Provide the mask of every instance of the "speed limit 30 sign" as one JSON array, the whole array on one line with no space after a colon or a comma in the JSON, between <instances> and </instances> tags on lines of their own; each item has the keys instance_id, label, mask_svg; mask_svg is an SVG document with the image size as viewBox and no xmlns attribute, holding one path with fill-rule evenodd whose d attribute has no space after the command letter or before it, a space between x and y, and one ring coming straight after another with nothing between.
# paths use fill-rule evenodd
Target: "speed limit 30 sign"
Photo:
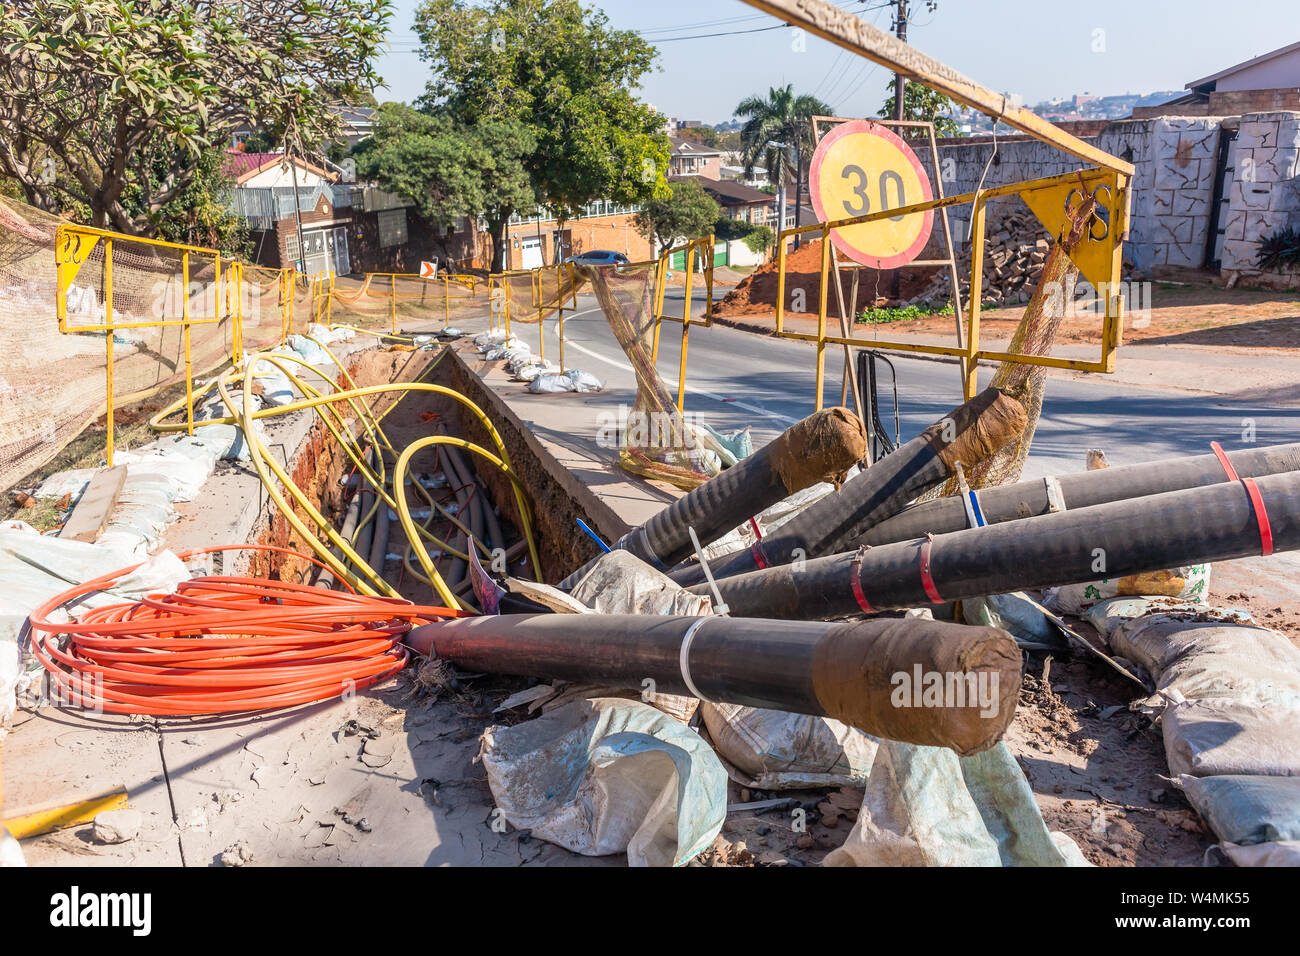
<instances>
[{"instance_id":1,"label":"speed limit 30 sign","mask_svg":"<svg viewBox=\"0 0 1300 956\"><path fill-rule=\"evenodd\" d=\"M931 184L916 153L890 129L869 121L855 120L838 125L821 139L812 159L810 170L810 189L813 206L820 222L836 221L931 200L933 196ZM917 258L929 239L933 223L933 210L922 213L888 218L832 230L830 235L835 246L852 260L875 269L893 269Z\"/></svg>"}]
</instances>

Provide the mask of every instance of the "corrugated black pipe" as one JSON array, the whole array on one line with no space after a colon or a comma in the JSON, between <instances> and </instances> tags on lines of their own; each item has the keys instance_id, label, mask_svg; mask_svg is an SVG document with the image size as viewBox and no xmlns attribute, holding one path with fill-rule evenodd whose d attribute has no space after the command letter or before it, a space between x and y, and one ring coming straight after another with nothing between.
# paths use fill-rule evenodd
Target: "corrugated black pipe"
<instances>
[{"instance_id":1,"label":"corrugated black pipe","mask_svg":"<svg viewBox=\"0 0 1300 956\"><path fill-rule=\"evenodd\" d=\"M958 460L967 468L1021 435L1027 422L1023 406L1004 392L990 388L948 414L918 436L849 481L838 493L821 498L749 549L710 562L714 577L727 577L839 551L867 528L900 510L922 492L949 478ZM698 566L685 566L668 575L679 584L696 584L704 578Z\"/></svg>"},{"instance_id":2,"label":"corrugated black pipe","mask_svg":"<svg viewBox=\"0 0 1300 956\"><path fill-rule=\"evenodd\" d=\"M697 695L709 700L832 717L877 736L921 745L949 747L965 755L982 751L1000 740L1014 714L1021 678L1021 652L1004 630L915 619L897 619L847 623L759 621L717 617L543 614L487 616L452 620L415 628L405 642L419 653L448 660L467 670L652 688L656 692ZM922 706L910 687L934 678L953 690L942 706Z\"/></svg>"},{"instance_id":3,"label":"corrugated black pipe","mask_svg":"<svg viewBox=\"0 0 1300 956\"><path fill-rule=\"evenodd\" d=\"M1245 482L1238 481L1116 502L840 554L718 580L717 585L733 616L817 620L881 610L905 608L1025 589L1109 580L1181 566L1264 554L1261 526ZM1254 479L1264 507L1273 551L1300 549L1300 471ZM691 591L709 594L707 586L696 585Z\"/></svg>"},{"instance_id":4,"label":"corrugated black pipe","mask_svg":"<svg viewBox=\"0 0 1300 956\"><path fill-rule=\"evenodd\" d=\"M1048 513L1220 483L1230 480L1216 455L1208 454L1087 471L986 489L976 493L986 524L994 524ZM954 496L911 505L872 528L851 544L878 545L907 540L928 534L940 534L960 530L968 524L961 497ZM1300 469L1300 442L1226 453L1239 477L1258 477ZM1051 481L1059 488L1059 503L1052 502Z\"/></svg>"},{"instance_id":5,"label":"corrugated black pipe","mask_svg":"<svg viewBox=\"0 0 1300 956\"><path fill-rule=\"evenodd\" d=\"M646 523L626 533L611 547L627 551L659 570L670 568L693 552L688 530L693 526L702 544L708 544L746 520L792 494L823 481L842 482L848 469L865 458L866 436L860 420L850 409L835 407L820 411L792 426L767 445L661 510ZM559 586L565 590L574 587L594 562L595 558L564 579Z\"/></svg>"}]
</instances>

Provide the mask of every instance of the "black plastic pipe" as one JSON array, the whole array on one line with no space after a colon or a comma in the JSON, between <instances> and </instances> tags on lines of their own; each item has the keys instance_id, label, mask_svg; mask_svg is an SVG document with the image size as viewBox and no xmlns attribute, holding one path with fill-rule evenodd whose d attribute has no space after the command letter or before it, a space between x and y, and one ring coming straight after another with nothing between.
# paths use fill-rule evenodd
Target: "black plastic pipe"
<instances>
[{"instance_id":1,"label":"black plastic pipe","mask_svg":"<svg viewBox=\"0 0 1300 956\"><path fill-rule=\"evenodd\" d=\"M773 441L664 508L644 524L628 532L611 546L616 550L626 550L657 569L664 570L686 558L693 551L688 529L693 527L702 545L708 544L751 517L792 494L823 481L842 482L849 468L863 459L866 450L865 435L860 419L849 409L836 407L820 411L790 427ZM565 578L559 586L566 590L574 587L595 562L595 558Z\"/></svg>"},{"instance_id":2,"label":"black plastic pipe","mask_svg":"<svg viewBox=\"0 0 1300 956\"><path fill-rule=\"evenodd\" d=\"M919 494L952 476L956 461L968 468L1021 435L1028 420L1022 405L1001 390L989 388L927 428L924 432L847 482L839 492L820 499L753 546L711 562L711 570L717 579L840 551L869 527L900 510ZM689 565L672 571L669 576L683 586L703 581L703 570L697 565Z\"/></svg>"},{"instance_id":3,"label":"black plastic pipe","mask_svg":"<svg viewBox=\"0 0 1300 956\"><path fill-rule=\"evenodd\" d=\"M1264 508L1265 520L1262 524L1244 480L1110 503L870 548L717 580L722 598L735 616L813 620L925 605L1020 590L1110 580L1181 566L1262 555L1266 537L1276 552L1300 549L1300 472L1293 471L1253 479ZM690 587L694 593L710 593L705 585Z\"/></svg>"},{"instance_id":4,"label":"black plastic pipe","mask_svg":"<svg viewBox=\"0 0 1300 956\"><path fill-rule=\"evenodd\" d=\"M985 750L1000 740L1014 714L1021 678L1021 652L1005 630L915 619L898 619L843 623L744 620L724 617L542 614L486 616L451 620L413 629L404 641L419 654L445 659L466 670L629 686L763 708L833 717L872 735L921 745L949 747L964 755ZM920 706L915 694L900 695L900 685L918 683L935 673L955 693L940 706Z\"/></svg>"},{"instance_id":5,"label":"black plastic pipe","mask_svg":"<svg viewBox=\"0 0 1300 956\"><path fill-rule=\"evenodd\" d=\"M977 497L986 524L993 524L1116 501L1225 482L1230 479L1215 453L1068 474L1056 477L979 490ZM928 534L942 534L967 528L968 523L961 497L954 496L914 504L871 528L850 545L878 545L907 540ZM1226 454L1239 478L1258 477L1300 469L1300 442L1231 452ZM1053 501L1056 488L1060 496Z\"/></svg>"}]
</instances>

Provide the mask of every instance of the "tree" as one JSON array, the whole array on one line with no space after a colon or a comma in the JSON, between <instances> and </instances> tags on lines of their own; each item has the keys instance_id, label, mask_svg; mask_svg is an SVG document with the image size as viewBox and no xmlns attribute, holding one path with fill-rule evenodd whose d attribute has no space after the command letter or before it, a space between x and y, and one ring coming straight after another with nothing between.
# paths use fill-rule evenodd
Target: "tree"
<instances>
[{"instance_id":1,"label":"tree","mask_svg":"<svg viewBox=\"0 0 1300 956\"><path fill-rule=\"evenodd\" d=\"M159 210L157 236L170 242L216 248L229 257L245 257L251 251L246 221L230 211L226 203L226 195L234 180L224 168L226 157L223 150L212 148L203 152L195 163L193 174L181 190ZM133 182L123 194L123 207L133 215L143 214L142 202L145 191ZM153 170L155 190L158 180L166 176L168 169Z\"/></svg>"},{"instance_id":2,"label":"tree","mask_svg":"<svg viewBox=\"0 0 1300 956\"><path fill-rule=\"evenodd\" d=\"M28 0L17 17L7 4L0 20L0 171L20 182L28 202L52 212L77 201L89 208L94 225L133 234L154 235L162 226L165 210L199 174L203 151L226 143L235 127L249 119L284 129L288 145L296 149L332 138L338 123L330 93L372 88L378 80L371 64L387 28L391 0L162 0ZM56 175L44 175L44 156L55 158ZM139 191L133 209L124 198L132 186Z\"/></svg>"},{"instance_id":3,"label":"tree","mask_svg":"<svg viewBox=\"0 0 1300 956\"><path fill-rule=\"evenodd\" d=\"M633 223L638 232L654 244L657 251L670 247L679 239L694 239L710 232L720 213L720 207L696 179L683 179L669 184L667 197L648 199L634 217Z\"/></svg>"},{"instance_id":4,"label":"tree","mask_svg":"<svg viewBox=\"0 0 1300 956\"><path fill-rule=\"evenodd\" d=\"M776 182L778 202L778 230L784 228L786 195L785 183L792 180L796 183L796 229L801 223L802 194L805 164L815 148L811 124L812 116L830 114L830 107L811 95L795 95L792 84L781 88L770 88L766 99L756 96L747 97L736 107L735 116L746 118L740 130L741 149L747 175L752 175L754 166L762 161Z\"/></svg>"},{"instance_id":5,"label":"tree","mask_svg":"<svg viewBox=\"0 0 1300 956\"><path fill-rule=\"evenodd\" d=\"M536 146L531 131L516 120L483 119L473 125L465 125L445 114L430 114L396 102L381 106L373 135L354 150L359 173L414 203L421 217L432 224L445 225L462 216L486 219L492 243L492 270L501 272L504 255L503 232L512 213L533 206L536 202L524 160Z\"/></svg>"},{"instance_id":6,"label":"tree","mask_svg":"<svg viewBox=\"0 0 1300 956\"><path fill-rule=\"evenodd\" d=\"M421 41L420 55L433 72L422 103L468 124L486 120L515 121L532 132L536 144L524 161L538 199L553 211L561 228L581 207L599 198L635 205L665 191L668 150L662 116L634 96L632 92L654 61L655 49L633 32L612 29L604 12L584 8L578 0L492 0L481 7L466 0L426 0L417 9L414 28Z\"/></svg>"},{"instance_id":7,"label":"tree","mask_svg":"<svg viewBox=\"0 0 1300 956\"><path fill-rule=\"evenodd\" d=\"M950 98L918 82L907 80L904 91L904 119L911 121L926 121L934 123L936 136L956 136L960 133L957 123L949 115L956 105ZM881 118L892 119L895 114L895 89L892 80L888 87L889 95L878 113Z\"/></svg>"}]
</instances>

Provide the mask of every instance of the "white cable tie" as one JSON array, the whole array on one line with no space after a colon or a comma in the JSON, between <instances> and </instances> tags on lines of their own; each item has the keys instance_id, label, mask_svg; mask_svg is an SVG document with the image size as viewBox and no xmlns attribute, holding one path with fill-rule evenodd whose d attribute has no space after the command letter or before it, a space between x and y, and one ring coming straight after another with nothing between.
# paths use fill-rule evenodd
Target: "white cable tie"
<instances>
[{"instance_id":1,"label":"white cable tie","mask_svg":"<svg viewBox=\"0 0 1300 956\"><path fill-rule=\"evenodd\" d=\"M679 666L683 681L691 696L703 701L709 700L696 687L691 676L689 664L689 652L691 644L700 627L711 618L701 617L690 626L683 637L679 657Z\"/></svg>"}]
</instances>

